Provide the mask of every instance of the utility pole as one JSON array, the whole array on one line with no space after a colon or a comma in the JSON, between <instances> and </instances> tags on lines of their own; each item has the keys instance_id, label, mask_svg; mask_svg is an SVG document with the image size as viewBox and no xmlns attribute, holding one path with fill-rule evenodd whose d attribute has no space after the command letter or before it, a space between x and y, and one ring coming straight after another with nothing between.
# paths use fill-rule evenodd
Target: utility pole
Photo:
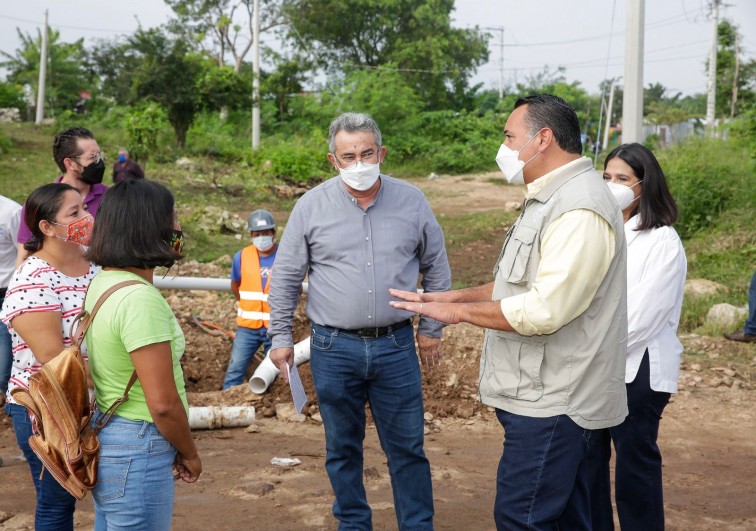
<instances>
[{"instance_id":1,"label":"utility pole","mask_svg":"<svg viewBox=\"0 0 756 531\"><path fill-rule=\"evenodd\" d=\"M712 0L712 40L709 61L708 90L707 101L707 110L706 114L707 128L710 136L715 137L715 128L716 80L717 60L718 38L719 8L719 4L720 0Z\"/></svg>"},{"instance_id":2,"label":"utility pole","mask_svg":"<svg viewBox=\"0 0 756 531\"><path fill-rule=\"evenodd\" d=\"M257 151L260 141L260 60L260 41L259 37L260 29L259 0L254 0L253 5L253 46L252 50L253 70L253 96L252 119L252 149Z\"/></svg>"},{"instance_id":3,"label":"utility pole","mask_svg":"<svg viewBox=\"0 0 756 531\"><path fill-rule=\"evenodd\" d=\"M643 106L643 67L644 45L644 8L645 0L627 0L627 19L625 51L623 109L622 130L622 143L642 142Z\"/></svg>"},{"instance_id":4,"label":"utility pole","mask_svg":"<svg viewBox=\"0 0 756 531\"><path fill-rule=\"evenodd\" d=\"M35 125L41 125L44 117L44 109L46 78L47 58L48 38L48 10L45 10L44 25L42 37L42 44L40 58L37 98L36 114Z\"/></svg>"},{"instance_id":5,"label":"utility pole","mask_svg":"<svg viewBox=\"0 0 756 531\"><path fill-rule=\"evenodd\" d=\"M614 93L616 85L617 80L613 78L611 81L609 99L607 113L607 118L605 126L603 140L602 145L602 149L606 149L608 145L609 139L609 132L610 128L613 109L613 105Z\"/></svg>"},{"instance_id":6,"label":"utility pole","mask_svg":"<svg viewBox=\"0 0 756 531\"><path fill-rule=\"evenodd\" d=\"M499 47L500 51L499 60L499 85L498 90L499 100L503 100L504 74L504 29L503 25L498 27L487 27L483 29L494 31L498 31L500 36L499 37Z\"/></svg>"}]
</instances>

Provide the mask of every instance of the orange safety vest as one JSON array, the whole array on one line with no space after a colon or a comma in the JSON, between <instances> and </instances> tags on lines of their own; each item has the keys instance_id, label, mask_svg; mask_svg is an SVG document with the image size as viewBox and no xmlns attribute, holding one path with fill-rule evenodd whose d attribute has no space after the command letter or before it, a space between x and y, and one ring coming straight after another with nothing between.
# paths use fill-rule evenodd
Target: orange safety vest
<instances>
[{"instance_id":1,"label":"orange safety vest","mask_svg":"<svg viewBox=\"0 0 756 531\"><path fill-rule=\"evenodd\" d=\"M253 244L242 249L241 262L241 281L239 289L240 300L237 315L237 324L242 327L257 329L269 326L270 312L268 300L271 278L269 277L263 291L258 250Z\"/></svg>"}]
</instances>

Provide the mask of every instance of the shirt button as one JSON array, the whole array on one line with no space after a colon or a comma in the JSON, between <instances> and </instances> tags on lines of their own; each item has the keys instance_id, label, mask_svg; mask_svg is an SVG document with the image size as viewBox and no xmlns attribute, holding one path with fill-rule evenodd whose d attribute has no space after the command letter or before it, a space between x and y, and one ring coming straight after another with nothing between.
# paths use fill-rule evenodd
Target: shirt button
<instances>
[{"instance_id":1,"label":"shirt button","mask_svg":"<svg viewBox=\"0 0 756 531\"><path fill-rule=\"evenodd\" d=\"M368 239L369 241L369 237L365 237L366 242Z\"/></svg>"},{"instance_id":2,"label":"shirt button","mask_svg":"<svg viewBox=\"0 0 756 531\"><path fill-rule=\"evenodd\" d=\"M372 290L369 290L369 293L372 294Z\"/></svg>"},{"instance_id":3,"label":"shirt button","mask_svg":"<svg viewBox=\"0 0 756 531\"><path fill-rule=\"evenodd\" d=\"M370 266L371 266L371 262L368 262L367 265Z\"/></svg>"},{"instance_id":4,"label":"shirt button","mask_svg":"<svg viewBox=\"0 0 756 531\"><path fill-rule=\"evenodd\" d=\"M369 314L368 319L372 319L372 315L371 317Z\"/></svg>"}]
</instances>

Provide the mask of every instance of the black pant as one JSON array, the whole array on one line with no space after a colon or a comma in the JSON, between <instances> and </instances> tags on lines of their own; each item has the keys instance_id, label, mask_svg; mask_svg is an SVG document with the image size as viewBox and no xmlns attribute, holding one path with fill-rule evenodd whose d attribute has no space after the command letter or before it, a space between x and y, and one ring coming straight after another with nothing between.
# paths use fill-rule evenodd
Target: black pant
<instances>
[{"instance_id":1,"label":"black pant","mask_svg":"<svg viewBox=\"0 0 756 531\"><path fill-rule=\"evenodd\" d=\"M634 382L626 384L629 413L623 423L607 430L603 430L601 444L602 451L596 452L596 478L592 492L592 518L594 530L614 530L611 501L609 461L611 454L610 438L614 444L616 455L615 484L615 499L622 531L651 531L664 529L664 515L662 477L662 459L657 443L658 431L662 413L669 401L671 394L653 391L650 386L649 354L646 350Z\"/></svg>"}]
</instances>

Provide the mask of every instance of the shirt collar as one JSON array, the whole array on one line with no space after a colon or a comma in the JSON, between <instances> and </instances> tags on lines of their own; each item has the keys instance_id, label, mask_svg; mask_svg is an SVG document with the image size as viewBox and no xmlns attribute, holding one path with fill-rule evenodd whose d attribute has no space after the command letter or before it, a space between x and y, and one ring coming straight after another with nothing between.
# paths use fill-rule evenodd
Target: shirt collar
<instances>
[{"instance_id":1,"label":"shirt collar","mask_svg":"<svg viewBox=\"0 0 756 531\"><path fill-rule=\"evenodd\" d=\"M554 177L572 166L584 161L585 157L580 157L563 165L538 178L527 185L527 190L525 194L526 199L530 199L547 186L554 178Z\"/></svg>"}]
</instances>

